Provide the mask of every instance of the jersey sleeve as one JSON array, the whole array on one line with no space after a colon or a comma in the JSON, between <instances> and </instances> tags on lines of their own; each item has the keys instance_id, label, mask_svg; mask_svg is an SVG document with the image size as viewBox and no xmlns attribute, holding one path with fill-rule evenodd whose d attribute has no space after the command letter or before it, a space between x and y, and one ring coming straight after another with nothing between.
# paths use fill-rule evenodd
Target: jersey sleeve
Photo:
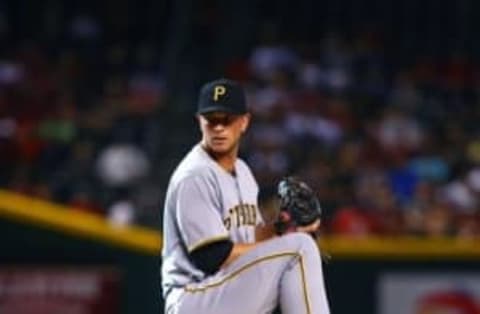
<instances>
[{"instance_id":1,"label":"jersey sleeve","mask_svg":"<svg viewBox=\"0 0 480 314\"><path fill-rule=\"evenodd\" d=\"M179 185L177 193L176 212L176 216L179 228L189 253L204 245L217 241L229 238L229 234L223 223L218 196L216 194L214 183L202 176L195 176L184 179Z\"/></svg>"}]
</instances>

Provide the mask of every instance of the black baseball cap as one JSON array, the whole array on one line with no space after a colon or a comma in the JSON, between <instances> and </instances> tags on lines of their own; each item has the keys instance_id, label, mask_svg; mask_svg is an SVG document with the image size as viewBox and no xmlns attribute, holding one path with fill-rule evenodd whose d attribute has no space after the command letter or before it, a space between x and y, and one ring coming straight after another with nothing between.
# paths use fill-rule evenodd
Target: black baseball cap
<instances>
[{"instance_id":1,"label":"black baseball cap","mask_svg":"<svg viewBox=\"0 0 480 314\"><path fill-rule=\"evenodd\" d=\"M243 88L238 82L223 78L209 82L203 85L200 91L198 103L197 114L203 114L217 111L235 114L243 114L247 113L246 95Z\"/></svg>"}]
</instances>

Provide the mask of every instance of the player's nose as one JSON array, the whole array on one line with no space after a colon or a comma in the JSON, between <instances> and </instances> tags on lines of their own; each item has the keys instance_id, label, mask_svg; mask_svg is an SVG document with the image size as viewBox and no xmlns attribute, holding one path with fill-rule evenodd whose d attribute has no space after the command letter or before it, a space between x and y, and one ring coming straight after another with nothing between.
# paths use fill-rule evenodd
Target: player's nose
<instances>
[{"instance_id":1,"label":"player's nose","mask_svg":"<svg viewBox=\"0 0 480 314\"><path fill-rule=\"evenodd\" d=\"M213 130L216 132L219 132L224 130L225 126L221 123L218 123L214 125L212 129Z\"/></svg>"}]
</instances>

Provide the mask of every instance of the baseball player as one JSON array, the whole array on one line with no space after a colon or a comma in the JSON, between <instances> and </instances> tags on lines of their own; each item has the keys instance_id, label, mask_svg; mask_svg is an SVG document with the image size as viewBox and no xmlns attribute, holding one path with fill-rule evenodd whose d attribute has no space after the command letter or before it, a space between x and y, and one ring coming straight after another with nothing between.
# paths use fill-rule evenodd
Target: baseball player
<instances>
[{"instance_id":1,"label":"baseball player","mask_svg":"<svg viewBox=\"0 0 480 314\"><path fill-rule=\"evenodd\" d=\"M166 196L164 211L162 262L162 285L166 314L249 314L272 313L278 304L283 314L329 314L329 308L325 290L321 259L317 245L309 234L317 231L320 225L319 219L304 227L298 227L292 232L281 235L275 235L273 224L264 222L257 206L258 185L246 163L237 157L240 139L246 131L250 121L243 89L235 82L224 78L205 84L200 91L197 116L202 135L201 141L191 149L178 166L171 177Z\"/></svg>"}]
</instances>

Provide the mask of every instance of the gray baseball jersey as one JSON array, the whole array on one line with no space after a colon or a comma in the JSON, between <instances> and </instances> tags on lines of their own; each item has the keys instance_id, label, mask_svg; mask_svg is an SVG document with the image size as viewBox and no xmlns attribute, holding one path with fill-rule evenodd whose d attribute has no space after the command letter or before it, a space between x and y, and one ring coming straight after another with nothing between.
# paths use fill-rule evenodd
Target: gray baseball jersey
<instances>
[{"instance_id":1,"label":"gray baseball jersey","mask_svg":"<svg viewBox=\"0 0 480 314\"><path fill-rule=\"evenodd\" d=\"M255 241L255 225L261 223L261 217L257 207L258 186L247 165L238 158L235 165L235 177L223 169L202 149L200 145L196 145L180 164L175 171L171 179L165 200L164 219L163 273L163 288L166 293L173 287L183 286L191 282L204 279L204 274L191 264L186 254L203 244L223 238L230 238L233 242L242 243L251 243Z\"/></svg>"},{"instance_id":2,"label":"gray baseball jersey","mask_svg":"<svg viewBox=\"0 0 480 314\"><path fill-rule=\"evenodd\" d=\"M162 262L162 286L165 299L167 313L270 313L277 304L281 302L283 313L329 313L323 283L323 277L319 252L314 242L309 236L301 234L285 236L266 241L215 274L209 277L191 263L188 254L196 248L216 240L229 238L236 243L255 243L255 226L263 222L257 204L258 186L248 166L239 158L235 163L235 176L226 171L209 156L200 145L196 145L179 164L170 181L166 197L164 211Z\"/></svg>"}]
</instances>

